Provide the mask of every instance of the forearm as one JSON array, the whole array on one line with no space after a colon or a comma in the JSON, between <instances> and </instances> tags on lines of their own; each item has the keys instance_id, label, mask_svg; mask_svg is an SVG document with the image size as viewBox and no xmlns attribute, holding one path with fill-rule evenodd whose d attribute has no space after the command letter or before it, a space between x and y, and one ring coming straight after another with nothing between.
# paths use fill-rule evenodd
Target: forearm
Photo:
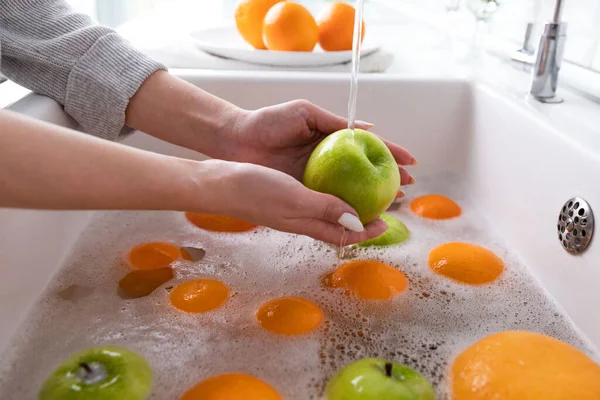
<instances>
[{"instance_id":1,"label":"forearm","mask_svg":"<svg viewBox=\"0 0 600 400\"><path fill-rule=\"evenodd\" d=\"M242 110L236 106L164 71L158 71L148 78L131 100L126 111L126 121L127 125L161 139L177 145L195 150L211 157L220 158L228 151L227 144L224 136L227 131L231 130Z\"/></svg>"},{"instance_id":2,"label":"forearm","mask_svg":"<svg viewBox=\"0 0 600 400\"><path fill-rule=\"evenodd\" d=\"M149 75L165 67L139 52L111 29L93 23L89 16L72 11L64 0L1 0L0 5L0 21L1 69L3 74L25 87L52 98L64 106L66 110L88 133L113 140L130 131L125 125L125 110L130 99Z\"/></svg>"},{"instance_id":3,"label":"forearm","mask_svg":"<svg viewBox=\"0 0 600 400\"><path fill-rule=\"evenodd\" d=\"M211 167L203 163L169 157L128 147L29 119L0 110L0 207L36 208L41 209L128 209L151 210L202 210L209 199L201 194L200 188L206 186L205 178L210 176L210 171L204 170Z\"/></svg>"},{"instance_id":4,"label":"forearm","mask_svg":"<svg viewBox=\"0 0 600 400\"><path fill-rule=\"evenodd\" d=\"M149 58L132 47L111 29L92 23L89 17L71 10L64 0L39 0L34 3L24 0L0 0L0 19L1 67L3 73L24 86L54 99L65 106L65 110L81 124L87 133L113 140L135 128L175 144L217 157L224 152L220 133L235 121L239 108L165 72L165 67Z\"/></svg>"}]
</instances>

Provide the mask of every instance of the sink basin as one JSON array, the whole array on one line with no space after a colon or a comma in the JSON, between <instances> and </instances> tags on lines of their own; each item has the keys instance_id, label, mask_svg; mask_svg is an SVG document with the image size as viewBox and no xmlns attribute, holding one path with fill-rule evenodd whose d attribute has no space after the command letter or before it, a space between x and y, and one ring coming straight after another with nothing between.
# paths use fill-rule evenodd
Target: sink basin
<instances>
[{"instance_id":1,"label":"sink basin","mask_svg":"<svg viewBox=\"0 0 600 400\"><path fill-rule=\"evenodd\" d=\"M464 191L480 220L473 222L490 227L538 281L540 285L568 316L583 337L590 341L592 346L600 346L600 319L596 311L600 296L597 286L600 281L600 246L594 239L585 253L574 256L564 251L557 237L557 217L566 200L576 196L586 199L593 209L600 210L600 190L595 177L600 176L600 158L598 153L575 140L563 123L559 130L544 113L527 106L526 101L510 97L488 87L461 80L422 80L369 76L361 79L359 85L358 118L375 124L375 132L410 149L420 164L411 170L418 182L445 175L452 176ZM8 349L16 332L48 284L61 268L95 212L56 212L0 210L0 263L3 275L0 288L0 351ZM219 96L251 109L299 98L304 98L342 115L347 112L348 78L340 75L293 75L289 74L182 72L181 77ZM11 106L14 110L67 126L76 127L54 102L37 96L30 96ZM125 140L128 145L177 156L202 159L202 155L157 140L142 133L137 133Z\"/></svg>"}]
</instances>

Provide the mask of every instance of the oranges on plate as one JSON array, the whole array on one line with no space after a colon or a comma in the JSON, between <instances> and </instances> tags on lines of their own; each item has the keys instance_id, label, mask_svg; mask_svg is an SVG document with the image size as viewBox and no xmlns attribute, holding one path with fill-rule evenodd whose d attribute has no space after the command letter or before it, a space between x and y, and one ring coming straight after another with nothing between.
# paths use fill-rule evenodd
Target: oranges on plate
<instances>
[{"instance_id":1,"label":"oranges on plate","mask_svg":"<svg viewBox=\"0 0 600 400\"><path fill-rule=\"evenodd\" d=\"M319 33L319 43L322 49L326 51L343 51L352 49L354 28L355 10L352 5L342 2L334 2L327 6L317 17L317 21ZM365 32L364 20L362 21L361 42L364 38Z\"/></svg>"},{"instance_id":2,"label":"oranges on plate","mask_svg":"<svg viewBox=\"0 0 600 400\"><path fill-rule=\"evenodd\" d=\"M268 11L264 19L262 27L263 39L268 50L283 51L304 51L309 52L313 50L319 39L319 33L317 24L313 16L305 7L300 4L293 2L284 1L276 4Z\"/></svg>"},{"instance_id":3,"label":"oranges on plate","mask_svg":"<svg viewBox=\"0 0 600 400\"><path fill-rule=\"evenodd\" d=\"M257 49L267 49L263 41L262 26L265 17L270 8L282 0L240 0L236 7L234 17L238 31L245 41Z\"/></svg>"},{"instance_id":4,"label":"oranges on plate","mask_svg":"<svg viewBox=\"0 0 600 400\"><path fill-rule=\"evenodd\" d=\"M355 10L353 6L344 2L335 2L328 5L321 11L316 19L307 8L300 4L292 1L272 0L240 0L237 4L234 15L237 29L244 40L256 49L262 50L312 52L318 42L324 51L347 51L352 49L354 26ZM364 37L364 21L363 19L361 41Z\"/></svg>"}]
</instances>

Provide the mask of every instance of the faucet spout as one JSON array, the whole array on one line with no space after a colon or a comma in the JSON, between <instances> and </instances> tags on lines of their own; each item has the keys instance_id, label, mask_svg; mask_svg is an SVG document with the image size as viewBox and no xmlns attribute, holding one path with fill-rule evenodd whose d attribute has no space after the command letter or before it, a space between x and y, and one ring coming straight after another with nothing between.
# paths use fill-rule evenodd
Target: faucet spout
<instances>
[{"instance_id":1,"label":"faucet spout","mask_svg":"<svg viewBox=\"0 0 600 400\"><path fill-rule=\"evenodd\" d=\"M555 8L554 13L553 22L558 24L559 23L560 23L562 12L563 0L556 0Z\"/></svg>"},{"instance_id":2,"label":"faucet spout","mask_svg":"<svg viewBox=\"0 0 600 400\"><path fill-rule=\"evenodd\" d=\"M533 71L533 75L530 93L536 99L545 103L559 103L563 101L556 94L559 73L563 58L567 24L561 21L562 5L562 0L557 0L554 15L553 21L546 23L538 47Z\"/></svg>"}]
</instances>

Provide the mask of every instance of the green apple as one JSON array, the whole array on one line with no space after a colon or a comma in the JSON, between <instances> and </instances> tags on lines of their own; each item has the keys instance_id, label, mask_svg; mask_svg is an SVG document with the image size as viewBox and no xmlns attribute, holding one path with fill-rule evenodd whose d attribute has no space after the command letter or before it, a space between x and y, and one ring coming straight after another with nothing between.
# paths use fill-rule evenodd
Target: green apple
<instances>
[{"instance_id":1,"label":"green apple","mask_svg":"<svg viewBox=\"0 0 600 400\"><path fill-rule=\"evenodd\" d=\"M390 205L394 201L400 186L400 177L397 163L387 146L375 134L359 129L354 129L354 138L350 130L344 129L331 134L318 144L307 162L303 180L304 185L313 190L337 196L346 202L356 210L362 223L366 224L378 218Z\"/></svg>"},{"instance_id":2,"label":"green apple","mask_svg":"<svg viewBox=\"0 0 600 400\"><path fill-rule=\"evenodd\" d=\"M39 400L108 400L112 399L127 400L142 400L147 398L151 388L152 373L149 365L146 360L139 355L125 348L108 346L91 348L73 355L56 368L43 384L39 394Z\"/></svg>"},{"instance_id":3,"label":"green apple","mask_svg":"<svg viewBox=\"0 0 600 400\"><path fill-rule=\"evenodd\" d=\"M388 246L401 243L409 239L410 233L406 226L399 220L394 217L384 213L380 216L387 223L388 229L384 233L377 237L358 243L358 246L362 247L379 246Z\"/></svg>"},{"instance_id":4,"label":"green apple","mask_svg":"<svg viewBox=\"0 0 600 400\"><path fill-rule=\"evenodd\" d=\"M377 358L366 358L348 365L338 372L329 382L326 389L325 400L436 400L436 395L430 383L419 373L406 366Z\"/></svg>"}]
</instances>

